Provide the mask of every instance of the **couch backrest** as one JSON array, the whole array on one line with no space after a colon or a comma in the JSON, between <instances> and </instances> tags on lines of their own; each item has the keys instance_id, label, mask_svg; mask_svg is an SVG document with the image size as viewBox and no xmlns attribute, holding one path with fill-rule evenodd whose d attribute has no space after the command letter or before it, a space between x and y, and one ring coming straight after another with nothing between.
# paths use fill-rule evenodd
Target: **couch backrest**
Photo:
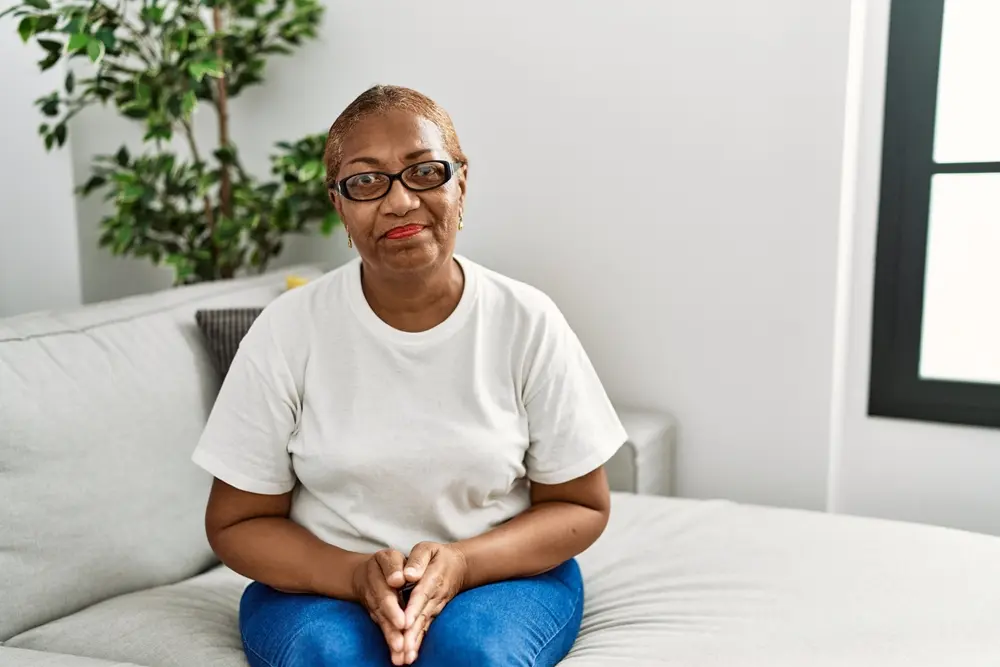
<instances>
[{"instance_id":1,"label":"couch backrest","mask_svg":"<svg viewBox=\"0 0 1000 667\"><path fill-rule=\"evenodd\" d=\"M189 461L215 397L220 383L194 319L196 309L265 305L284 290L287 273L314 277L323 273L316 267L297 267L263 276L182 288L90 306L73 311L0 319L0 640L115 595L182 580L215 563L204 533L203 516L210 478Z\"/></svg>"}]
</instances>

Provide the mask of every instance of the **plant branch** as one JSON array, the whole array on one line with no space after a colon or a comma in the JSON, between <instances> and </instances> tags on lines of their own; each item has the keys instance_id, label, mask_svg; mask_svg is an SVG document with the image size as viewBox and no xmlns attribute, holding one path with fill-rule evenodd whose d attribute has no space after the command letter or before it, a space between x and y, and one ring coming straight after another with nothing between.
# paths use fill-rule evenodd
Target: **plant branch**
<instances>
[{"instance_id":1,"label":"plant branch","mask_svg":"<svg viewBox=\"0 0 1000 667\"><path fill-rule=\"evenodd\" d=\"M192 158L196 164L202 164L202 162L190 121L184 120L182 124L187 141L192 154ZM215 226L214 214L209 195L205 194L203 199L207 226L209 233L213 233Z\"/></svg>"},{"instance_id":2,"label":"plant branch","mask_svg":"<svg viewBox=\"0 0 1000 667\"><path fill-rule=\"evenodd\" d=\"M224 70L222 75L218 79L217 91L218 89L217 109L219 124L219 139L220 149L229 147L228 108L226 77ZM221 167L220 198L220 205L222 214L231 219L233 212L232 201L232 186L231 175L228 164L223 163ZM213 9L213 26L217 36L216 43L217 55L221 64L225 63L222 39L217 37L222 33L223 27L222 9L217 4Z\"/></svg>"}]
</instances>

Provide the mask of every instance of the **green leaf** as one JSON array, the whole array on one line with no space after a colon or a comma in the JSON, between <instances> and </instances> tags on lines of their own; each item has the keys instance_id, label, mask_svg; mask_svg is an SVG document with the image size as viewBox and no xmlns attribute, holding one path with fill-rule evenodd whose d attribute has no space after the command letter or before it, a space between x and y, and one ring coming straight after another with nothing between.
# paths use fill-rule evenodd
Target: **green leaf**
<instances>
[{"instance_id":1,"label":"green leaf","mask_svg":"<svg viewBox=\"0 0 1000 667\"><path fill-rule=\"evenodd\" d=\"M58 98L47 98L41 106L41 111L45 116L52 117L59 115L59 102Z\"/></svg>"},{"instance_id":2,"label":"green leaf","mask_svg":"<svg viewBox=\"0 0 1000 667\"><path fill-rule=\"evenodd\" d=\"M191 63L188 67L189 74L199 82L207 75L216 78L220 78L224 76L223 63L217 58L211 58Z\"/></svg>"},{"instance_id":3,"label":"green leaf","mask_svg":"<svg viewBox=\"0 0 1000 667\"><path fill-rule=\"evenodd\" d=\"M164 7L151 6L143 8L141 15L144 22L160 25L163 19L165 9Z\"/></svg>"},{"instance_id":4,"label":"green leaf","mask_svg":"<svg viewBox=\"0 0 1000 667\"><path fill-rule=\"evenodd\" d=\"M116 39L113 28L106 26L98 30L95 37L103 43L107 49L113 49L116 44Z\"/></svg>"},{"instance_id":5,"label":"green leaf","mask_svg":"<svg viewBox=\"0 0 1000 667\"><path fill-rule=\"evenodd\" d=\"M224 147L217 149L213 152L214 156L219 160L219 162L225 165L232 165L236 160L236 154L234 148L225 145Z\"/></svg>"},{"instance_id":6,"label":"green leaf","mask_svg":"<svg viewBox=\"0 0 1000 667\"><path fill-rule=\"evenodd\" d=\"M84 16L74 11L68 11L64 10L67 16L72 17L65 27L64 25L63 32L71 35L81 33L85 23Z\"/></svg>"},{"instance_id":7,"label":"green leaf","mask_svg":"<svg viewBox=\"0 0 1000 667\"><path fill-rule=\"evenodd\" d=\"M144 186L136 184L131 184L124 187L121 191L119 197L123 202L128 203L136 201L145 194L146 190Z\"/></svg>"},{"instance_id":8,"label":"green leaf","mask_svg":"<svg viewBox=\"0 0 1000 667\"><path fill-rule=\"evenodd\" d=\"M57 17L53 15L43 15L38 18L38 22L35 30L36 34L46 32L51 30L57 25Z\"/></svg>"},{"instance_id":9,"label":"green leaf","mask_svg":"<svg viewBox=\"0 0 1000 667\"><path fill-rule=\"evenodd\" d=\"M130 159L130 155L126 146L122 146L116 154L115 158L119 166L124 167L128 166Z\"/></svg>"},{"instance_id":10,"label":"green leaf","mask_svg":"<svg viewBox=\"0 0 1000 667\"><path fill-rule=\"evenodd\" d=\"M44 39L38 39L37 43L50 53L54 53L58 54L62 51L63 47L62 43L54 40Z\"/></svg>"},{"instance_id":11,"label":"green leaf","mask_svg":"<svg viewBox=\"0 0 1000 667\"><path fill-rule=\"evenodd\" d=\"M87 46L87 53L90 60L95 63L99 61L104 56L106 49L104 43L96 39L92 39Z\"/></svg>"},{"instance_id":12,"label":"green leaf","mask_svg":"<svg viewBox=\"0 0 1000 667\"><path fill-rule=\"evenodd\" d=\"M80 193L85 196L90 194L92 191L105 185L108 181L103 176L97 175L93 175L80 189Z\"/></svg>"},{"instance_id":13,"label":"green leaf","mask_svg":"<svg viewBox=\"0 0 1000 667\"><path fill-rule=\"evenodd\" d=\"M260 52L264 54L290 55L294 52L287 47L278 44L274 44L263 48Z\"/></svg>"},{"instance_id":14,"label":"green leaf","mask_svg":"<svg viewBox=\"0 0 1000 667\"><path fill-rule=\"evenodd\" d=\"M133 235L133 230L129 227L122 226L124 227L120 227L116 234L116 241L120 244L126 244L132 239Z\"/></svg>"},{"instance_id":15,"label":"green leaf","mask_svg":"<svg viewBox=\"0 0 1000 667\"><path fill-rule=\"evenodd\" d=\"M62 55L58 52L49 52L47 56L38 63L40 70L44 72L54 66L60 59Z\"/></svg>"},{"instance_id":16,"label":"green leaf","mask_svg":"<svg viewBox=\"0 0 1000 667\"><path fill-rule=\"evenodd\" d=\"M45 144L46 150L51 150L53 143L55 139L54 134L48 134L45 138L44 142Z\"/></svg>"},{"instance_id":17,"label":"green leaf","mask_svg":"<svg viewBox=\"0 0 1000 667\"><path fill-rule=\"evenodd\" d=\"M159 140L169 141L172 137L172 129L170 125L162 124L157 124L150 127L142 141Z\"/></svg>"},{"instance_id":18,"label":"green leaf","mask_svg":"<svg viewBox=\"0 0 1000 667\"><path fill-rule=\"evenodd\" d=\"M24 42L27 42L35 32L38 21L37 16L27 16L21 20L18 26L18 32Z\"/></svg>"},{"instance_id":19,"label":"green leaf","mask_svg":"<svg viewBox=\"0 0 1000 667\"><path fill-rule=\"evenodd\" d=\"M65 123L61 123L54 128L53 134L58 145L60 148L64 145L67 135L67 127Z\"/></svg>"},{"instance_id":20,"label":"green leaf","mask_svg":"<svg viewBox=\"0 0 1000 667\"><path fill-rule=\"evenodd\" d=\"M46 0L23 0L25 4L40 10L47 10L51 8L50 3Z\"/></svg>"},{"instance_id":21,"label":"green leaf","mask_svg":"<svg viewBox=\"0 0 1000 667\"><path fill-rule=\"evenodd\" d=\"M193 90L189 90L184 95L182 101L182 111L185 118L190 117L197 105L197 96Z\"/></svg>"},{"instance_id":22,"label":"green leaf","mask_svg":"<svg viewBox=\"0 0 1000 667\"><path fill-rule=\"evenodd\" d=\"M72 52L80 50L88 46L92 39L88 34L79 32L71 35L65 49L69 52Z\"/></svg>"},{"instance_id":23,"label":"green leaf","mask_svg":"<svg viewBox=\"0 0 1000 667\"><path fill-rule=\"evenodd\" d=\"M68 94L72 94L75 86L75 77L74 73L71 69L66 75L65 84L65 89Z\"/></svg>"},{"instance_id":24,"label":"green leaf","mask_svg":"<svg viewBox=\"0 0 1000 667\"><path fill-rule=\"evenodd\" d=\"M308 182L320 176L323 172L323 164L317 160L311 160L301 167L298 172L298 179L302 182Z\"/></svg>"}]
</instances>

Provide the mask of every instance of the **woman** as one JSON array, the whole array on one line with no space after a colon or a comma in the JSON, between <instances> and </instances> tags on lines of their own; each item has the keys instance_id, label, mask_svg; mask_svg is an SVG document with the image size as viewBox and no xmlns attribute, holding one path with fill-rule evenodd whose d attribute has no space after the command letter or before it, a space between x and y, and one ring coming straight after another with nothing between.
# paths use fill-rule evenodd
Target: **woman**
<instances>
[{"instance_id":1,"label":"woman","mask_svg":"<svg viewBox=\"0 0 1000 667\"><path fill-rule=\"evenodd\" d=\"M555 665L575 641L582 617L583 585L575 557L602 534L611 508L603 466L627 437L581 345L554 304L540 292L454 255L456 235L462 227L469 166L448 115L429 98L406 88L376 86L352 102L330 128L325 156L331 199L360 258L280 297L265 310L242 341L193 458L215 477L205 521L211 546L226 565L254 580L242 596L239 624L247 657L254 667L381 665Z\"/></svg>"}]
</instances>

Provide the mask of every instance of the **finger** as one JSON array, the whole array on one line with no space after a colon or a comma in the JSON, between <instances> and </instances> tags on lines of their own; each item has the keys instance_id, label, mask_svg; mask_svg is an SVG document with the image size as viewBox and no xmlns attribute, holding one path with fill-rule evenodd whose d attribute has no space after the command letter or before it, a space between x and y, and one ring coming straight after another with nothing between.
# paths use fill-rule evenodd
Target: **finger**
<instances>
[{"instance_id":1,"label":"finger","mask_svg":"<svg viewBox=\"0 0 1000 667\"><path fill-rule=\"evenodd\" d=\"M404 630L412 627L419 614L424 611L427 605L441 596L444 590L443 580L441 575L432 563L411 593L409 601L405 611Z\"/></svg>"},{"instance_id":2,"label":"finger","mask_svg":"<svg viewBox=\"0 0 1000 667\"><path fill-rule=\"evenodd\" d=\"M404 638L401 632L395 628L383 617L378 610L370 614L371 617L381 629L394 660L398 655L399 659L404 657ZM397 662L393 664L402 664Z\"/></svg>"},{"instance_id":3,"label":"finger","mask_svg":"<svg viewBox=\"0 0 1000 667\"><path fill-rule=\"evenodd\" d=\"M433 619L436 617L438 609L431 613L430 612L422 614L418 619L418 623L412 630L407 633L409 636L404 638L404 645L405 657L407 664L411 664L415 662L420 650L424 638Z\"/></svg>"},{"instance_id":4,"label":"finger","mask_svg":"<svg viewBox=\"0 0 1000 667\"><path fill-rule=\"evenodd\" d=\"M419 581L425 572L428 565L431 561L436 550L436 544L427 542L423 542L418 544L414 547L406 561L406 565L403 572L407 581L414 582Z\"/></svg>"},{"instance_id":5,"label":"finger","mask_svg":"<svg viewBox=\"0 0 1000 667\"><path fill-rule=\"evenodd\" d=\"M404 625L404 630L410 630L416 626L418 618L423 615L430 599L425 587L418 585L411 594L408 605L405 610Z\"/></svg>"},{"instance_id":6,"label":"finger","mask_svg":"<svg viewBox=\"0 0 1000 667\"><path fill-rule=\"evenodd\" d=\"M420 612L416 617L411 627L406 630L404 634L404 641L403 650L408 654L417 649L417 638L420 633L428 623L428 616L426 612Z\"/></svg>"},{"instance_id":7,"label":"finger","mask_svg":"<svg viewBox=\"0 0 1000 667\"><path fill-rule=\"evenodd\" d=\"M375 560L378 564L387 583L394 588L400 588L406 581L402 572L405 561L404 556L399 551L393 550L383 550L375 553Z\"/></svg>"},{"instance_id":8,"label":"finger","mask_svg":"<svg viewBox=\"0 0 1000 667\"><path fill-rule=\"evenodd\" d=\"M399 604L398 593L391 589L383 582L384 590L377 591L377 606L383 618L392 625L392 627L401 633L405 628L406 615Z\"/></svg>"},{"instance_id":9,"label":"finger","mask_svg":"<svg viewBox=\"0 0 1000 667\"><path fill-rule=\"evenodd\" d=\"M426 621L422 626L420 631L415 639L414 646L407 654L407 658L411 658L410 663L415 661L422 645L422 642L429 628L432 619L428 617Z\"/></svg>"}]
</instances>

